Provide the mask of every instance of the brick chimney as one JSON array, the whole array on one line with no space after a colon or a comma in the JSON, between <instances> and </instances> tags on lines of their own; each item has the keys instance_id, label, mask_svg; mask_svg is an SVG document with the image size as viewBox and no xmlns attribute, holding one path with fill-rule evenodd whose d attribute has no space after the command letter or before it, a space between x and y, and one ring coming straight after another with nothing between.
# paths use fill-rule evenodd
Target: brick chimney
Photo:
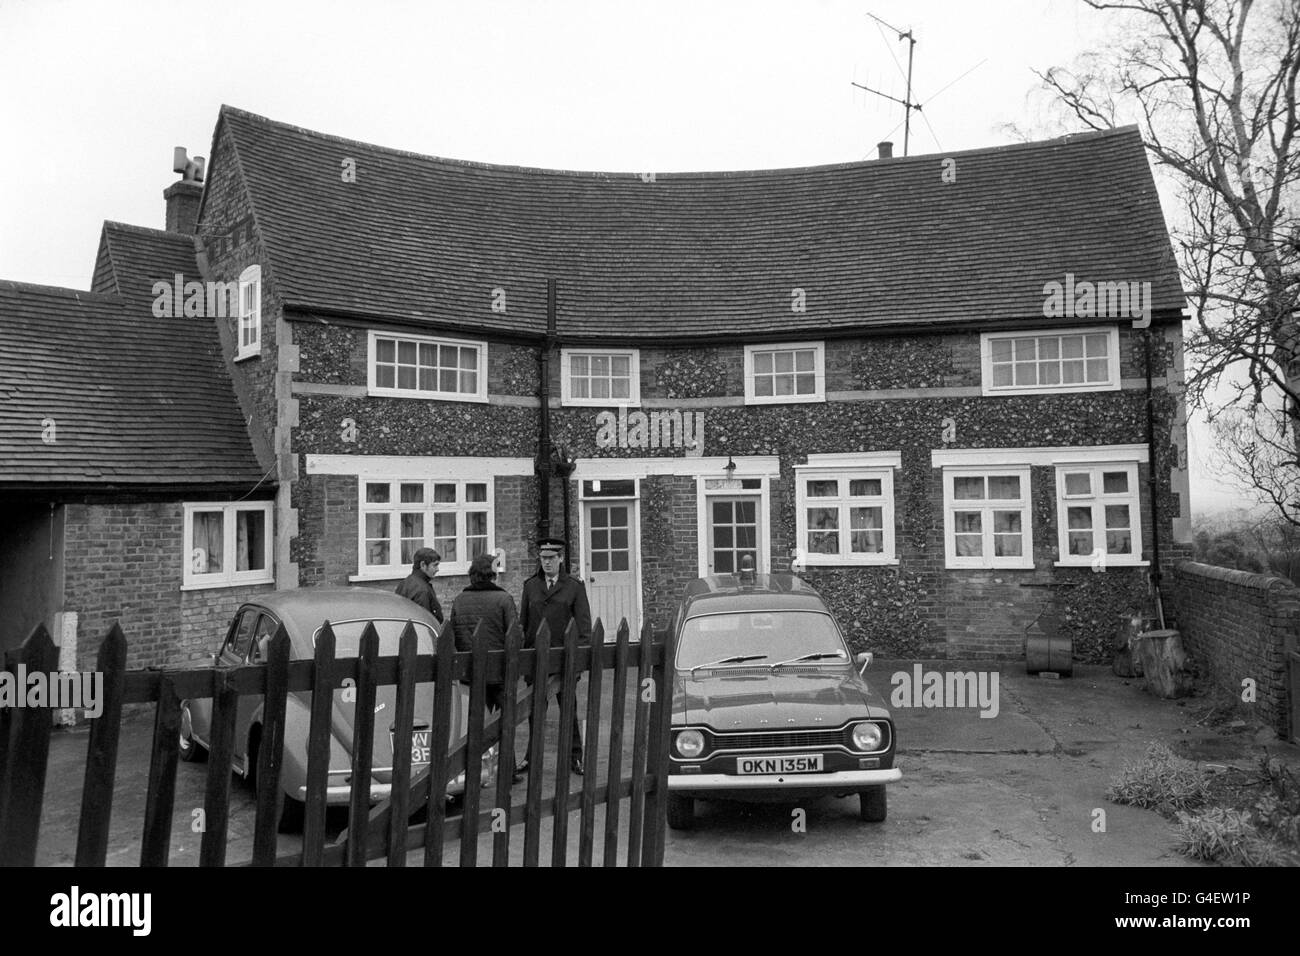
<instances>
[{"instance_id":1,"label":"brick chimney","mask_svg":"<svg viewBox=\"0 0 1300 956\"><path fill-rule=\"evenodd\" d=\"M200 200L202 195L205 160L201 157L188 158L185 147L174 147L174 172L181 173L183 178L167 188L163 194L166 204L166 216L165 227L166 231L193 235L196 231Z\"/></svg>"},{"instance_id":2,"label":"brick chimney","mask_svg":"<svg viewBox=\"0 0 1300 956\"><path fill-rule=\"evenodd\" d=\"M878 158L883 159L892 158L893 143L890 141L884 141L879 143L878 144Z\"/></svg>"}]
</instances>

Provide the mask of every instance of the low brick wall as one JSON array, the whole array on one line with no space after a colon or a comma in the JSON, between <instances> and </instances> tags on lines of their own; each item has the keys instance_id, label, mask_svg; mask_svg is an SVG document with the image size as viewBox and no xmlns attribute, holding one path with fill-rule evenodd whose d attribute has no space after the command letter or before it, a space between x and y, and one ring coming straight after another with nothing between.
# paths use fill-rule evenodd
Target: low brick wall
<instances>
[{"instance_id":1,"label":"low brick wall","mask_svg":"<svg viewBox=\"0 0 1300 956\"><path fill-rule=\"evenodd\" d=\"M1300 636L1300 590L1284 579L1183 561L1167 576L1166 609L1172 625L1181 632L1185 647L1211 682L1240 702L1246 677L1256 680L1256 702L1239 706L1253 708L1253 716L1285 738L1289 733L1289 708L1286 655L1288 646L1295 647Z\"/></svg>"}]
</instances>

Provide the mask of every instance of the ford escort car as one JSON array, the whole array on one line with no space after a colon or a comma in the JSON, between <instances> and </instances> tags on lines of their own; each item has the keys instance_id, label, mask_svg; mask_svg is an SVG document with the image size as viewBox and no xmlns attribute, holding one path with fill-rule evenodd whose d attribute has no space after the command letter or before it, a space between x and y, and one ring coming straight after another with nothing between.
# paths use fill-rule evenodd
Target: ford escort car
<instances>
[{"instance_id":1,"label":"ford escort car","mask_svg":"<svg viewBox=\"0 0 1300 956\"><path fill-rule=\"evenodd\" d=\"M859 795L861 820L883 822L887 812L886 785L902 778L894 763L896 741L893 723L884 702L863 677L872 655L851 655L838 626L821 596L801 578L790 574L757 574L745 566L738 575L714 575L691 582L677 612L667 817L672 829L692 827L696 800L711 799L792 802L819 796Z\"/></svg>"}]
</instances>

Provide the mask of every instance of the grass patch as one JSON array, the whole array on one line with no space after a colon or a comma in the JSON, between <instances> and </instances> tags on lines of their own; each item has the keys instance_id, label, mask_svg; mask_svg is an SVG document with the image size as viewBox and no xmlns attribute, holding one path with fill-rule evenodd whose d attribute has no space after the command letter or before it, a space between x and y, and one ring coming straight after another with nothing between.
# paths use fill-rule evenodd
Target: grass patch
<instances>
[{"instance_id":1,"label":"grass patch","mask_svg":"<svg viewBox=\"0 0 1300 956\"><path fill-rule=\"evenodd\" d=\"M1178 757L1164 743L1152 742L1138 762L1128 763L1107 789L1106 798L1114 803L1154 809L1168 816L1203 805L1209 797L1209 785L1206 775L1191 761Z\"/></svg>"}]
</instances>

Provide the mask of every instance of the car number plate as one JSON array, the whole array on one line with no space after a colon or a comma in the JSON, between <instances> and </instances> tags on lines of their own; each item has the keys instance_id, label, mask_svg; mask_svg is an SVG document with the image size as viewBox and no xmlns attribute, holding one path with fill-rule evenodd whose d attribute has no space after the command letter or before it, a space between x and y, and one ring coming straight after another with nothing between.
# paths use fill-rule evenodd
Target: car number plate
<instances>
[{"instance_id":1,"label":"car number plate","mask_svg":"<svg viewBox=\"0 0 1300 956\"><path fill-rule=\"evenodd\" d=\"M431 747L430 742L431 731L427 730L413 732L412 740L411 759L413 765L426 764L430 762ZM390 750L395 750L395 734L390 731Z\"/></svg>"},{"instance_id":2,"label":"car number plate","mask_svg":"<svg viewBox=\"0 0 1300 956\"><path fill-rule=\"evenodd\" d=\"M823 770L822 754L800 755L744 758L740 757L737 761L737 772L742 775L751 774L782 774L819 772Z\"/></svg>"}]
</instances>

